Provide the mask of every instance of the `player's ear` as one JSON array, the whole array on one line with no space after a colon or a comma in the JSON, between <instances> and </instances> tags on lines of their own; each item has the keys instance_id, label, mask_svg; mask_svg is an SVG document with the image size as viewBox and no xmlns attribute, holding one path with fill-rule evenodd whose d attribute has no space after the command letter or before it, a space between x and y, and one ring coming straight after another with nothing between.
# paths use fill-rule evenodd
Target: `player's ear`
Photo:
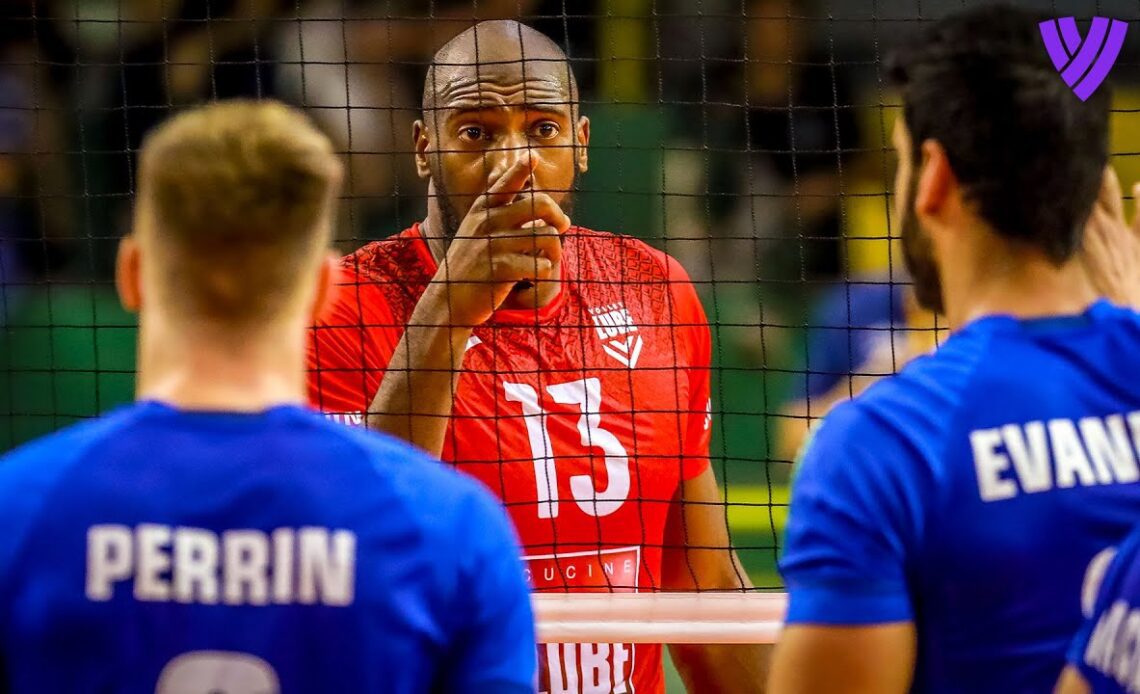
<instances>
[{"instance_id":1,"label":"player's ear","mask_svg":"<svg viewBox=\"0 0 1140 694\"><path fill-rule=\"evenodd\" d=\"M415 160L417 175L422 179L427 179L430 175L430 168L428 162L427 153L430 142L427 126L423 120L416 120L413 125L413 139L415 155Z\"/></svg>"},{"instance_id":2,"label":"player's ear","mask_svg":"<svg viewBox=\"0 0 1140 694\"><path fill-rule=\"evenodd\" d=\"M334 303L339 289L340 266L338 257L335 253L330 251L319 266L316 290L312 311L311 321L314 325L321 320Z\"/></svg>"},{"instance_id":3,"label":"player's ear","mask_svg":"<svg viewBox=\"0 0 1140 694\"><path fill-rule=\"evenodd\" d=\"M121 304L128 312L136 313L140 310L142 302L141 273L141 260L140 251L137 241L133 235L127 235L120 241L116 260L115 280L116 288Z\"/></svg>"},{"instance_id":4,"label":"player's ear","mask_svg":"<svg viewBox=\"0 0 1140 694\"><path fill-rule=\"evenodd\" d=\"M580 173L586 173L588 169L588 147L590 136L590 122L588 117L584 116L579 117L576 129L577 163L578 169Z\"/></svg>"},{"instance_id":5,"label":"player's ear","mask_svg":"<svg viewBox=\"0 0 1140 694\"><path fill-rule=\"evenodd\" d=\"M957 187L957 181L944 149L936 140L929 139L923 142L921 149L922 158L915 196L915 212L920 215L930 217L942 214L951 194Z\"/></svg>"}]
</instances>

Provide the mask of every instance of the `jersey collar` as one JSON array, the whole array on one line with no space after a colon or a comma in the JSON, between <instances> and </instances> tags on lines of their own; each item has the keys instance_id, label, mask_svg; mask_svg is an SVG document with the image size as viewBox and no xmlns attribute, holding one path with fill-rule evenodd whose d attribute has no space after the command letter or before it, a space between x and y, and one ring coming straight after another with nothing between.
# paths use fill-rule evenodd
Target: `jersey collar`
<instances>
[{"instance_id":1,"label":"jersey collar","mask_svg":"<svg viewBox=\"0 0 1140 694\"><path fill-rule=\"evenodd\" d=\"M1024 331L1039 333L1087 327L1119 313L1123 310L1104 299L1099 299L1079 313L1054 315L1031 318L1020 318L1006 314L994 314L981 317L964 326L960 332L983 330Z\"/></svg>"}]
</instances>

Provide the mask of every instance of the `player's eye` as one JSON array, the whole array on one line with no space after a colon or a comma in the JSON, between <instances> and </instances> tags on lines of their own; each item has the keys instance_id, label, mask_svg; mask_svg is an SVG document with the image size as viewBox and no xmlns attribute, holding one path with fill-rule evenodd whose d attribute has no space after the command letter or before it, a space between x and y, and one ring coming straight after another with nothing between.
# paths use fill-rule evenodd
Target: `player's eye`
<instances>
[{"instance_id":1,"label":"player's eye","mask_svg":"<svg viewBox=\"0 0 1140 694\"><path fill-rule=\"evenodd\" d=\"M486 132L482 127L473 125L468 125L461 128L459 134L460 138L466 141L473 142L477 142L483 140L486 136Z\"/></svg>"},{"instance_id":2,"label":"player's eye","mask_svg":"<svg viewBox=\"0 0 1140 694\"><path fill-rule=\"evenodd\" d=\"M552 122L545 121L535 125L532 131L534 136L540 139L551 139L557 136L560 131L558 125Z\"/></svg>"}]
</instances>

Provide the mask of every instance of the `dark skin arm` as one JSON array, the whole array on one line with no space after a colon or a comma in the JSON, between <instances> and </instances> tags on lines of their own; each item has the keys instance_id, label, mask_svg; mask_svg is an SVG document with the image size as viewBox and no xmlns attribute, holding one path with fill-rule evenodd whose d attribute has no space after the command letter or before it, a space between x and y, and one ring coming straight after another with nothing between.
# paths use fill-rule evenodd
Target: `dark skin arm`
<instances>
[{"instance_id":1,"label":"dark skin arm","mask_svg":"<svg viewBox=\"0 0 1140 694\"><path fill-rule=\"evenodd\" d=\"M519 282L549 280L562 251L558 235L569 227L569 219L552 199L544 193L521 193L533 169L531 158L523 156L507 169L473 205L466 215L438 271L414 309L407 328L397 346L368 413L368 427L404 439L437 457L441 456L466 344L474 328L488 320Z\"/></svg>"},{"instance_id":2,"label":"dark skin arm","mask_svg":"<svg viewBox=\"0 0 1140 694\"><path fill-rule=\"evenodd\" d=\"M395 351L368 412L367 424L370 429L389 434L413 444L437 457L441 455L467 341L472 332L472 326L452 325L447 316L447 287L433 283L422 296Z\"/></svg>"},{"instance_id":3,"label":"dark skin arm","mask_svg":"<svg viewBox=\"0 0 1140 694\"><path fill-rule=\"evenodd\" d=\"M724 510L724 504L711 466L692 480L685 481L673 503L667 520L662 582L662 589L676 591L717 590L742 590L753 587L730 545ZM726 645L678 644L669 646L670 653L688 691L701 694L763 692L766 679L769 645Z\"/></svg>"}]
</instances>

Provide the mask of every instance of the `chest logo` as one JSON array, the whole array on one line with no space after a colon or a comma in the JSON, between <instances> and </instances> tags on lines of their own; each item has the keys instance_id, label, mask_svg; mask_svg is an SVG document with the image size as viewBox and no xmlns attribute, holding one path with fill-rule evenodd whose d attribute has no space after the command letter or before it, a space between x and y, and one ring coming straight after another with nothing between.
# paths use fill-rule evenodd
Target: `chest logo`
<instances>
[{"instance_id":1,"label":"chest logo","mask_svg":"<svg viewBox=\"0 0 1140 694\"><path fill-rule=\"evenodd\" d=\"M609 355L628 368L635 367L643 347L643 339L638 333L638 328L628 310L623 304L616 303L589 310L599 338L602 342L602 349Z\"/></svg>"}]
</instances>

